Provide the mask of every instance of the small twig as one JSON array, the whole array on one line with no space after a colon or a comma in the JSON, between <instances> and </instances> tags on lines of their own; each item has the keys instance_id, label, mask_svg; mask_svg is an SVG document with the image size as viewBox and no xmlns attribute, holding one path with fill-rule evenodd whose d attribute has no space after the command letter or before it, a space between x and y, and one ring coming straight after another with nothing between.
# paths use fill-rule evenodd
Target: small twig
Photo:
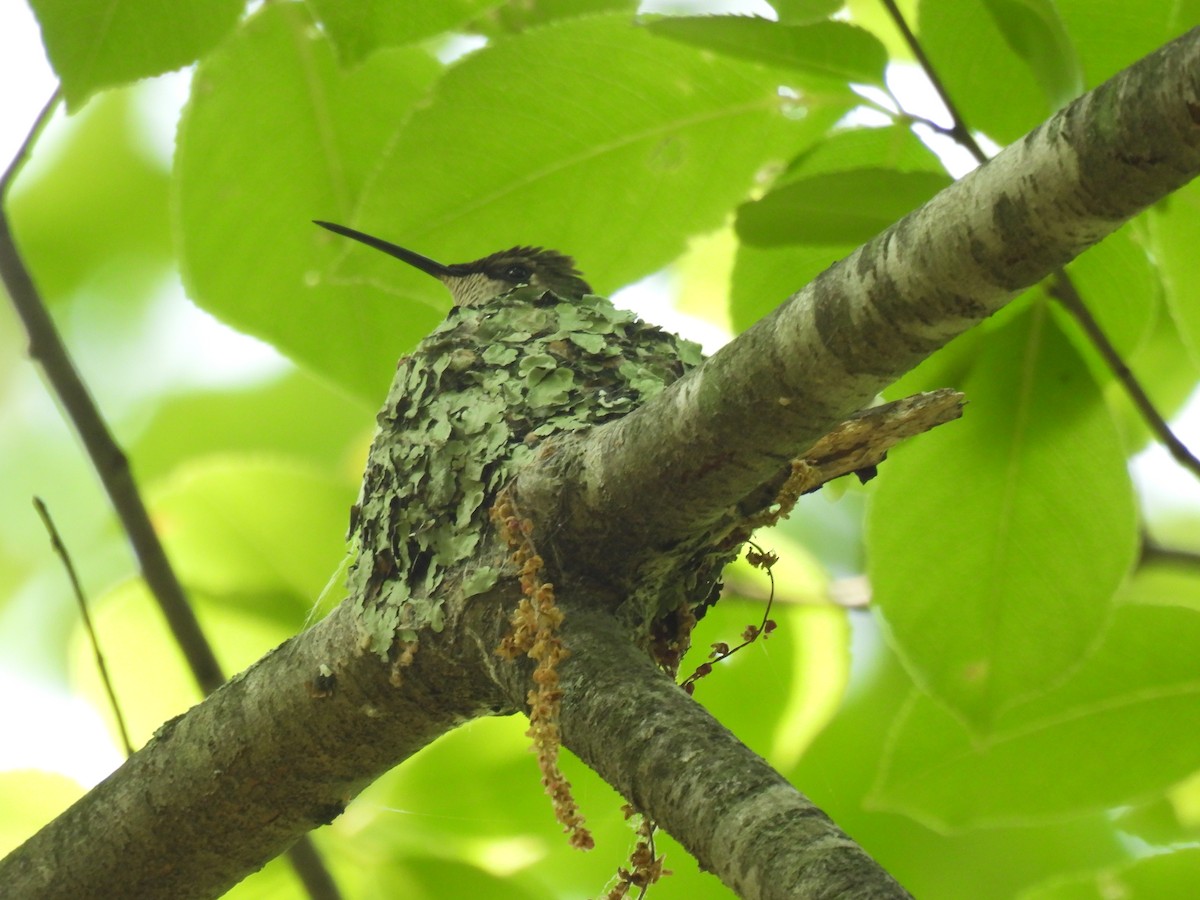
<instances>
[{"instance_id":1,"label":"small twig","mask_svg":"<svg viewBox=\"0 0 1200 900\"><path fill-rule=\"evenodd\" d=\"M965 147L981 163L986 161L987 156L971 134L957 108L936 71L894 0L881 0L884 6L951 117L953 124L949 130L939 129Z\"/></svg>"},{"instance_id":2,"label":"small twig","mask_svg":"<svg viewBox=\"0 0 1200 900\"><path fill-rule=\"evenodd\" d=\"M60 558L64 566L80 611L81 619L93 650L99 674L113 712L123 745L127 756L133 755L134 751L117 697L113 687L99 640L89 613L87 602L71 558L63 542L46 505L40 498L35 496L33 503L49 535L52 548Z\"/></svg>"},{"instance_id":3,"label":"small twig","mask_svg":"<svg viewBox=\"0 0 1200 900\"><path fill-rule=\"evenodd\" d=\"M1150 564L1169 565L1186 568L1200 568L1200 553L1193 551L1176 548L1164 547L1148 536L1143 537L1138 567L1143 567Z\"/></svg>"},{"instance_id":4,"label":"small twig","mask_svg":"<svg viewBox=\"0 0 1200 900\"><path fill-rule=\"evenodd\" d=\"M207 695L226 681L215 655L202 631L180 583L155 532L126 457L112 435L74 365L16 247L4 203L12 183L49 118L60 96L57 89L40 113L18 151L0 179L0 276L28 335L30 357L40 363L53 390L78 433L130 541L145 582L159 606L195 680ZM339 900L340 892L307 835L288 851L289 860L312 900Z\"/></svg>"},{"instance_id":5,"label":"small twig","mask_svg":"<svg viewBox=\"0 0 1200 900\"><path fill-rule=\"evenodd\" d=\"M957 133L953 127L943 125L927 117L910 112L905 111L902 115L912 123L922 125L937 133L949 138L957 140Z\"/></svg>"},{"instance_id":6,"label":"small twig","mask_svg":"<svg viewBox=\"0 0 1200 900\"><path fill-rule=\"evenodd\" d=\"M770 617L775 591L775 581L772 568L777 559L775 555L763 549L753 541L747 540L751 550L747 551L747 558L750 563L766 572L769 580L770 592L765 604L761 623L757 626L751 624L743 631L741 643L731 646L724 642L713 643L709 658L679 685L690 695L694 692L695 682L711 673L715 664L729 657L760 638L767 638L775 630L775 623Z\"/></svg>"},{"instance_id":7,"label":"small twig","mask_svg":"<svg viewBox=\"0 0 1200 900\"><path fill-rule=\"evenodd\" d=\"M60 98L61 91L56 87L36 118L33 126L19 147L16 153L0 179L0 204L7 196L8 189L15 177L29 157L29 152L50 118L52 113Z\"/></svg>"},{"instance_id":8,"label":"small twig","mask_svg":"<svg viewBox=\"0 0 1200 900\"><path fill-rule=\"evenodd\" d=\"M1176 461L1195 476L1200 478L1200 461L1174 434L1140 384L1118 353L1084 303L1068 274L1060 269L1048 287L1048 293L1060 302L1080 326L1124 389L1146 423Z\"/></svg>"},{"instance_id":9,"label":"small twig","mask_svg":"<svg viewBox=\"0 0 1200 900\"><path fill-rule=\"evenodd\" d=\"M664 857L657 856L654 836L657 826L650 818L627 802L621 808L627 820L640 815L640 821L636 829L638 839L630 855L630 868L618 867L616 884L605 896L604 900L623 900L629 896L630 889L635 887L639 888L636 900L644 900L651 886L672 872L663 867Z\"/></svg>"}]
</instances>

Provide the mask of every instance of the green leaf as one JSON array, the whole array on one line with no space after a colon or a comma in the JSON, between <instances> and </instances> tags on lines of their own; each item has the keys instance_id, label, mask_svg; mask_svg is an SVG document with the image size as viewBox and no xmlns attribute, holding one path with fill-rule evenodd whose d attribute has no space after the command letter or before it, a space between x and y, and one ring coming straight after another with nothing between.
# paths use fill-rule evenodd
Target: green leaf
<instances>
[{"instance_id":1,"label":"green leaf","mask_svg":"<svg viewBox=\"0 0 1200 900\"><path fill-rule=\"evenodd\" d=\"M671 17L649 22L645 27L654 33L689 45L804 74L882 86L888 58L885 48L871 33L848 23L823 21L807 25L791 25L755 17L731 16Z\"/></svg>"},{"instance_id":2,"label":"green leaf","mask_svg":"<svg viewBox=\"0 0 1200 900\"><path fill-rule=\"evenodd\" d=\"M639 5L638 0L524 0L518 3L506 3L496 8L493 13L476 21L473 25L482 33L494 36L506 33L515 33L559 19L592 15L600 13L621 11L627 19L632 20Z\"/></svg>"},{"instance_id":3,"label":"green leaf","mask_svg":"<svg viewBox=\"0 0 1200 900\"><path fill-rule=\"evenodd\" d=\"M345 63L356 63L379 49L416 43L448 30L460 27L483 12L499 5L503 0L441 0L435 3L398 3L393 0L308 0Z\"/></svg>"},{"instance_id":4,"label":"green leaf","mask_svg":"<svg viewBox=\"0 0 1200 900\"><path fill-rule=\"evenodd\" d=\"M964 419L897 450L882 471L868 521L869 568L877 603L906 662L920 685L985 734L1003 710L1063 678L1093 647L1110 614L1112 595L1134 559L1137 538L1133 497L1119 439L1100 394L1079 357L1040 304L990 336L964 384L969 403Z\"/></svg>"},{"instance_id":5,"label":"green leaf","mask_svg":"<svg viewBox=\"0 0 1200 900\"><path fill-rule=\"evenodd\" d=\"M902 812L939 829L1033 823L1132 802L1171 785L1195 769L1195 723L1200 720L1200 680L1193 651L1200 641L1200 616L1195 611L1169 607L1131 606L1120 608L1101 645L1064 684L1001 716L992 734L982 739L929 697L914 693L902 710L885 747L885 761L870 799L878 808Z\"/></svg>"},{"instance_id":6,"label":"green leaf","mask_svg":"<svg viewBox=\"0 0 1200 900\"><path fill-rule=\"evenodd\" d=\"M802 244L789 246L759 247L743 243L739 246L734 266L730 299L731 324L735 333L744 330L780 305L828 267L854 250L857 245L853 243L820 245Z\"/></svg>"},{"instance_id":7,"label":"green leaf","mask_svg":"<svg viewBox=\"0 0 1200 900\"><path fill-rule=\"evenodd\" d=\"M840 9L844 4L844 0L771 0L770 5L775 9L780 22L791 24L803 24L827 18Z\"/></svg>"},{"instance_id":8,"label":"green leaf","mask_svg":"<svg viewBox=\"0 0 1200 900\"><path fill-rule=\"evenodd\" d=\"M944 169L942 162L906 125L899 124L882 127L839 128L798 156L785 176L786 180L824 173L876 168L909 172L942 173Z\"/></svg>"},{"instance_id":9,"label":"green leaf","mask_svg":"<svg viewBox=\"0 0 1200 900\"><path fill-rule=\"evenodd\" d=\"M1056 8L1051 0L984 0L985 5L1005 39L1013 50L1026 61L1042 89L1051 108L1058 109L1083 92L1083 74L1077 55Z\"/></svg>"},{"instance_id":10,"label":"green leaf","mask_svg":"<svg viewBox=\"0 0 1200 900\"><path fill-rule=\"evenodd\" d=\"M982 131L998 143L1009 143L1040 124L1053 109L1030 68L1000 32L983 0L920 0L918 37L968 127L974 131ZM997 91L1003 92L1003 102L997 102Z\"/></svg>"},{"instance_id":11,"label":"green leaf","mask_svg":"<svg viewBox=\"0 0 1200 900\"><path fill-rule=\"evenodd\" d=\"M1143 898L1150 900L1192 900L1196 887L1200 882L1200 849L1193 847L1181 847L1144 857L1126 865L1103 870L1089 874L1059 878L1021 893L1017 900L1109 900L1114 897Z\"/></svg>"},{"instance_id":12,"label":"green leaf","mask_svg":"<svg viewBox=\"0 0 1200 900\"><path fill-rule=\"evenodd\" d=\"M155 0L29 0L40 24L48 57L60 79L69 108L75 109L95 91L177 69L198 59L218 43L235 24L243 8L245 0L172 0L168 4Z\"/></svg>"},{"instance_id":13,"label":"green leaf","mask_svg":"<svg viewBox=\"0 0 1200 900\"><path fill-rule=\"evenodd\" d=\"M1200 303L1195 302L1200 295L1200 270L1195 263L1195 248L1200 246L1200 184L1192 183L1161 202L1148 214L1155 258L1162 275L1166 305L1184 344L1195 361L1200 365Z\"/></svg>"},{"instance_id":14,"label":"green leaf","mask_svg":"<svg viewBox=\"0 0 1200 900\"><path fill-rule=\"evenodd\" d=\"M137 440L126 447L137 461L139 476L148 480L165 475L194 457L238 454L284 457L344 475L349 483L358 481L374 424L373 414L379 403L372 403L370 408L356 402L330 384L298 369L281 378L255 385L189 392L167 397L148 419L142 419Z\"/></svg>"},{"instance_id":15,"label":"green leaf","mask_svg":"<svg viewBox=\"0 0 1200 900\"><path fill-rule=\"evenodd\" d=\"M839 118L853 101L840 97L835 105L811 108L801 123L783 116L774 74L658 39L620 15L563 20L498 41L454 66L440 82L429 103L416 111L389 149L366 193L355 227L390 237L440 259L461 262L518 242L554 246L573 253L591 283L603 293L657 270L683 251L688 236L716 228L753 186L756 174L767 164L788 157ZM401 283L434 299L444 293L440 286L367 248L353 248L334 274L340 278Z\"/></svg>"},{"instance_id":16,"label":"green leaf","mask_svg":"<svg viewBox=\"0 0 1200 900\"><path fill-rule=\"evenodd\" d=\"M396 360L442 317L439 310L408 299L389 284L347 284L325 277L323 271L350 243L310 224L313 218L345 220L361 198L363 184L397 126L440 69L422 50L383 50L349 74L338 72L331 48L298 5L269 4L198 68L179 130L173 192L183 274L191 297L201 306L237 328L271 341L276 347L375 404L385 390Z\"/></svg>"},{"instance_id":17,"label":"green leaf","mask_svg":"<svg viewBox=\"0 0 1200 900\"><path fill-rule=\"evenodd\" d=\"M1064 23L1083 66L1087 88L1095 86L1167 42L1179 36L1200 22L1200 0L1141 0L1135 5L1123 0L1055 0L1054 5Z\"/></svg>"},{"instance_id":18,"label":"green leaf","mask_svg":"<svg viewBox=\"0 0 1200 900\"><path fill-rule=\"evenodd\" d=\"M90 612L96 633L101 636L107 670L134 746L139 748L163 722L184 712L203 698L179 648L141 579L129 578L94 599ZM255 606L235 607L228 604L212 604L202 592L189 591L189 598L203 629L213 645L225 673L239 672L296 632L304 618L294 608L288 622ZM96 669L95 650L81 626L77 624L68 647L72 684L112 724L113 720L109 701Z\"/></svg>"},{"instance_id":19,"label":"green leaf","mask_svg":"<svg viewBox=\"0 0 1200 900\"><path fill-rule=\"evenodd\" d=\"M1148 337L1160 308L1158 301L1162 290L1162 281L1153 266L1146 250L1134 237L1134 224L1128 224L1072 261L1067 267L1067 271L1086 306L1123 358L1128 358ZM1103 377L1108 378L1112 373L1102 366Z\"/></svg>"},{"instance_id":20,"label":"green leaf","mask_svg":"<svg viewBox=\"0 0 1200 900\"><path fill-rule=\"evenodd\" d=\"M735 331L741 331L776 307L831 264L851 252L858 242L840 244L827 243L804 245L761 247L741 243L737 251L730 295L730 316ZM941 173L941 163L908 127L894 127L848 129L834 133L799 156L786 175L783 183L850 168L883 168L909 172ZM819 228L819 220L813 223L813 228Z\"/></svg>"},{"instance_id":21,"label":"green leaf","mask_svg":"<svg viewBox=\"0 0 1200 900\"><path fill-rule=\"evenodd\" d=\"M6 855L79 799L83 791L78 783L62 775L44 771L13 769L0 772L0 804L6 812L0 819L0 854Z\"/></svg>"},{"instance_id":22,"label":"green leaf","mask_svg":"<svg viewBox=\"0 0 1200 900\"><path fill-rule=\"evenodd\" d=\"M1022 887L1067 872L1118 863L1128 858L1125 842L1104 812L1046 823L958 832L934 831L921 822L882 809L867 795L886 755L891 725L914 689L911 679L887 647L876 618L852 614L853 676L837 714L787 776L862 845L916 897L982 900L1011 900Z\"/></svg>"},{"instance_id":23,"label":"green leaf","mask_svg":"<svg viewBox=\"0 0 1200 900\"><path fill-rule=\"evenodd\" d=\"M772 191L760 200L749 202L739 208L736 228L739 236L745 243L758 246L776 246L797 243L821 245L838 244L856 245L865 242L923 203L953 181L947 174L932 172L905 172L883 169L858 169L849 171L824 173L793 181Z\"/></svg>"},{"instance_id":24,"label":"green leaf","mask_svg":"<svg viewBox=\"0 0 1200 900\"><path fill-rule=\"evenodd\" d=\"M173 260L168 209L168 173L163 162L147 155L136 89L120 89L105 94L59 126L53 121L47 132L55 152L35 155L15 183L8 204L23 256L47 302L58 303L87 283L90 293L96 293L96 280L109 277L118 283L105 296L106 317L111 322L117 311L139 310L161 287L161 281Z\"/></svg>"},{"instance_id":25,"label":"green leaf","mask_svg":"<svg viewBox=\"0 0 1200 900\"><path fill-rule=\"evenodd\" d=\"M203 460L181 469L156 491L152 509L164 532L166 545L183 583L217 597L267 593L291 595L305 609L319 596L346 551L342 536L354 494L354 486L311 468L283 460L234 456Z\"/></svg>"}]
</instances>

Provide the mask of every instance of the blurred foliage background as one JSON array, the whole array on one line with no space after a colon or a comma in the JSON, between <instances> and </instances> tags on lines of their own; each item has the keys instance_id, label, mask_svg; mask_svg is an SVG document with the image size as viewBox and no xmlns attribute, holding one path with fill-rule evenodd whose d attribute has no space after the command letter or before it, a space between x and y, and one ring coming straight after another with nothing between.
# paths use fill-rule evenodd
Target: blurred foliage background
<instances>
[{"instance_id":1,"label":"blurred foliage background","mask_svg":"<svg viewBox=\"0 0 1200 900\"><path fill-rule=\"evenodd\" d=\"M696 16L706 5L590 0L274 2L76 3L30 0L71 114L57 113L7 200L19 248L100 406L129 455L168 550L227 671L242 669L336 603L346 517L393 363L445 314L442 290L385 258L312 227L313 217L348 223L445 261L464 261L519 242L570 251L595 287L700 336L745 328L834 261L962 174L961 151L895 97L920 77L885 5L871 0L780 0L748 7L766 18ZM1089 342L1039 287L909 375L891 394L950 385L967 391L966 418L898 449L870 485L826 488L762 540L777 550L775 632L700 681L696 696L922 898L1189 898L1200 881L1200 603L1196 504L1161 502L1129 473L1149 434ZM198 699L77 442L29 361L14 313L0 311L0 664L6 688L8 771L0 772L0 850L18 844L119 762L114 743L93 725L109 714L64 576L29 501L45 498L81 572L135 744ZM518 717L463 726L376 783L316 839L347 897L582 897L599 895L634 842L618 796L571 757L564 764L598 844L590 855L570 850L554 824ZM1070 99L1200 22L1199 0L924 0L899 4L971 130L993 148L1017 139ZM1193 185L1158 205L1069 267L1083 298L1165 417L1179 414L1200 377L1200 191ZM740 565L729 573L730 595L703 621L696 645L732 640L761 617L767 584ZM655 898L729 896L662 834L671 876L651 890ZM276 860L229 896L301 897L287 866Z\"/></svg>"}]
</instances>

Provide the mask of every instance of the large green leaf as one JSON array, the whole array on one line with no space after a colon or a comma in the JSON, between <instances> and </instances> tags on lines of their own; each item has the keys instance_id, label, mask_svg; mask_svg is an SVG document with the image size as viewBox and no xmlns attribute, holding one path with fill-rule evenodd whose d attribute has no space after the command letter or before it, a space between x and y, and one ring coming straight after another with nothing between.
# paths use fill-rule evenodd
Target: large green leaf
<instances>
[{"instance_id":1,"label":"large green leaf","mask_svg":"<svg viewBox=\"0 0 1200 900\"><path fill-rule=\"evenodd\" d=\"M0 773L0 799L6 814L0 819L0 854L6 855L21 844L30 836L79 799L83 792L79 784L63 775L39 770L8 769Z\"/></svg>"},{"instance_id":2,"label":"large green leaf","mask_svg":"<svg viewBox=\"0 0 1200 900\"><path fill-rule=\"evenodd\" d=\"M1196 724L1200 719L1200 680L1194 650L1200 643L1200 616L1195 611L1172 607L1128 606L1121 608L1101 645L1066 683L1000 716L991 735L981 739L929 697L915 692L904 706L885 747L885 760L870 800L880 808L903 812L938 828L1007 824L1027 824L1129 803L1166 788L1194 770Z\"/></svg>"},{"instance_id":3,"label":"large green leaf","mask_svg":"<svg viewBox=\"0 0 1200 900\"><path fill-rule=\"evenodd\" d=\"M313 218L346 219L361 196L364 182L388 140L440 68L422 50L383 50L351 73L339 72L331 48L298 5L270 4L198 68L179 131L173 196L185 282L194 301L233 326L262 338L375 404L385 389L397 357L442 318L440 312L380 286L332 283L322 272L346 244L311 224Z\"/></svg>"},{"instance_id":4,"label":"large green leaf","mask_svg":"<svg viewBox=\"0 0 1200 900\"><path fill-rule=\"evenodd\" d=\"M1020 894L1017 900L1110 900L1114 897L1143 898L1150 900L1193 900L1200 877L1200 847L1176 847L1170 851L1147 856L1129 864L1086 874L1054 879Z\"/></svg>"},{"instance_id":5,"label":"large green leaf","mask_svg":"<svg viewBox=\"0 0 1200 900\"><path fill-rule=\"evenodd\" d=\"M599 13L621 11L629 20L633 20L639 4L638 0L523 0L517 3L504 3L472 23L474 29L484 34L493 36L521 31L559 19L593 15Z\"/></svg>"},{"instance_id":6,"label":"large green leaf","mask_svg":"<svg viewBox=\"0 0 1200 900\"><path fill-rule=\"evenodd\" d=\"M1148 336L1160 307L1159 298L1162 292L1162 281L1151 262L1146 249L1135 240L1133 226L1127 225L1078 257L1067 266L1067 271L1086 306L1123 358L1128 358Z\"/></svg>"},{"instance_id":7,"label":"large green leaf","mask_svg":"<svg viewBox=\"0 0 1200 900\"><path fill-rule=\"evenodd\" d=\"M158 478L197 457L237 454L287 458L344 475L348 484L358 483L374 425L375 405L358 404L328 383L297 369L284 377L261 384L188 392L165 399L149 420L144 420L136 441L127 447L137 461L139 475L144 479Z\"/></svg>"},{"instance_id":8,"label":"large green leaf","mask_svg":"<svg viewBox=\"0 0 1200 900\"><path fill-rule=\"evenodd\" d=\"M246 0L172 0L166 4L157 0L29 0L39 22L48 55L60 79L69 106L76 107L97 90L170 71L193 62L217 44L236 22Z\"/></svg>"},{"instance_id":9,"label":"large green leaf","mask_svg":"<svg viewBox=\"0 0 1200 900\"><path fill-rule=\"evenodd\" d=\"M771 5L776 12L781 22L792 24L802 24L827 18L839 10L843 5L843 0L771 0Z\"/></svg>"},{"instance_id":10,"label":"large green leaf","mask_svg":"<svg viewBox=\"0 0 1200 900\"><path fill-rule=\"evenodd\" d=\"M648 23L646 27L656 34L691 45L809 75L882 86L888 57L885 48L870 32L844 22L821 21L811 24L797 25L744 16L701 16L697 17L670 17Z\"/></svg>"},{"instance_id":11,"label":"large green leaf","mask_svg":"<svg viewBox=\"0 0 1200 900\"><path fill-rule=\"evenodd\" d=\"M285 460L233 456L203 460L181 469L156 492L152 508L180 578L189 587L217 597L252 593L289 595L305 609L320 595L345 553L343 531L356 488L314 469Z\"/></svg>"},{"instance_id":12,"label":"large green leaf","mask_svg":"<svg viewBox=\"0 0 1200 900\"><path fill-rule=\"evenodd\" d=\"M758 170L827 128L846 108L813 109L802 123L782 115L774 77L756 68L710 57L652 37L620 15L567 20L497 41L449 70L427 103L403 120L430 71L415 52L382 51L349 76L336 72L331 52L296 7L268 7L197 73L192 100L180 129L177 187L186 279L197 301L227 321L261 337L367 398L382 393L396 357L431 327L447 299L441 286L380 254L323 233L307 223L313 217L343 220L448 261L460 261L518 243L543 243L574 251L596 287L607 290L659 268L682 250L688 235L713 228L748 191Z\"/></svg>"},{"instance_id":13,"label":"large green leaf","mask_svg":"<svg viewBox=\"0 0 1200 900\"><path fill-rule=\"evenodd\" d=\"M985 5L1005 39L1016 53L1026 61L1046 96L1050 108L1057 110L1083 91L1082 71L1076 54L1052 0L984 0Z\"/></svg>"},{"instance_id":14,"label":"large green leaf","mask_svg":"<svg viewBox=\"0 0 1200 900\"><path fill-rule=\"evenodd\" d=\"M1200 183L1192 183L1174 194L1154 208L1149 215L1156 260L1162 274L1167 307L1183 342L1195 360L1200 363L1200 290L1200 269L1195 262L1195 250L1200 244Z\"/></svg>"},{"instance_id":15,"label":"large green leaf","mask_svg":"<svg viewBox=\"0 0 1200 900\"><path fill-rule=\"evenodd\" d=\"M889 736L897 711L905 707L914 685L894 655L888 651L875 618L859 615L850 617L854 626L852 679L838 713L788 776L914 895L925 900L1011 900L1021 888L1064 872L1098 868L1128 860L1128 849L1105 813L1077 816L1048 823L953 832L935 831L908 816L879 809L868 794L886 758Z\"/></svg>"},{"instance_id":16,"label":"large green leaf","mask_svg":"<svg viewBox=\"0 0 1200 900\"><path fill-rule=\"evenodd\" d=\"M1200 0L1140 0L1136 4L1123 0L1055 0L1054 5L1065 25L1083 66L1087 87L1092 87L1200 23Z\"/></svg>"},{"instance_id":17,"label":"large green leaf","mask_svg":"<svg viewBox=\"0 0 1200 900\"><path fill-rule=\"evenodd\" d=\"M388 0L308 0L343 60L348 63L360 61L378 49L414 43L462 25L482 12L500 4L503 0L439 0L435 3Z\"/></svg>"},{"instance_id":18,"label":"large green leaf","mask_svg":"<svg viewBox=\"0 0 1200 900\"><path fill-rule=\"evenodd\" d=\"M46 133L54 152L35 155L16 183L7 202L22 255L47 303L60 303L87 283L91 295L97 294L96 283L105 278L115 282L104 298L106 321L115 326L114 320L141 311L148 298L161 289L161 281L172 262L168 207L168 173L164 164L146 152L144 126L138 116L139 92L133 88L110 91L60 124L56 119Z\"/></svg>"},{"instance_id":19,"label":"large green leaf","mask_svg":"<svg viewBox=\"0 0 1200 900\"><path fill-rule=\"evenodd\" d=\"M1093 647L1109 616L1112 595L1133 561L1136 543L1135 509L1121 445L1104 403L1083 363L1040 303L983 341L981 354L962 387L970 402L963 420L898 450L882 472L868 521L869 568L878 606L919 684L985 734L1003 710L1061 680Z\"/></svg>"},{"instance_id":20,"label":"large green leaf","mask_svg":"<svg viewBox=\"0 0 1200 900\"><path fill-rule=\"evenodd\" d=\"M1014 140L1041 123L1053 109L1030 68L1004 37L982 0L921 0L919 7L919 37L926 52L968 127L983 132L1002 145Z\"/></svg>"},{"instance_id":21,"label":"large green leaf","mask_svg":"<svg viewBox=\"0 0 1200 900\"><path fill-rule=\"evenodd\" d=\"M747 244L767 247L801 243L819 245L842 244L856 245L865 242L928 200L953 181L947 174L934 172L906 172L877 168L865 168L838 172L830 172L792 181L757 200L743 205L738 212L737 233Z\"/></svg>"},{"instance_id":22,"label":"large green leaf","mask_svg":"<svg viewBox=\"0 0 1200 900\"><path fill-rule=\"evenodd\" d=\"M619 15L557 21L496 42L452 68L390 146L365 194L355 225L447 261L460 261L518 243L547 244L574 254L592 285L604 293L660 268L681 252L689 236L715 228L747 194L764 165L787 157L835 122L851 100L842 96L834 106L810 109L802 122L783 115L775 74L658 39ZM351 248L333 277L371 282L390 281L434 299L444 295L439 285L366 248Z\"/></svg>"},{"instance_id":23,"label":"large green leaf","mask_svg":"<svg viewBox=\"0 0 1200 900\"><path fill-rule=\"evenodd\" d=\"M759 247L743 244L738 248L730 295L730 317L735 331L741 331L773 309L831 264L853 250L858 242L833 243L822 233L820 242L809 245ZM836 132L798 157L783 180L783 184L852 169L884 168L904 173L923 173L928 176L942 171L940 162L907 127L895 126L880 128L858 128ZM808 225L820 233L822 219L818 218ZM842 211L835 205L834 212L840 216ZM871 216L867 208L861 215Z\"/></svg>"}]
</instances>

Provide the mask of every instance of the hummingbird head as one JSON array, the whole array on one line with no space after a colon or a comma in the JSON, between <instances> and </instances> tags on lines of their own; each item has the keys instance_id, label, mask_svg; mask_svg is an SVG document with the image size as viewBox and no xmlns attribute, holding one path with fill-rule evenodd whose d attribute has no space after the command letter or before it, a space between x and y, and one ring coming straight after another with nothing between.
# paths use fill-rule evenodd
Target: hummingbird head
<instances>
[{"instance_id":1,"label":"hummingbird head","mask_svg":"<svg viewBox=\"0 0 1200 900\"><path fill-rule=\"evenodd\" d=\"M469 263L442 264L402 247L353 229L323 221L314 221L317 225L382 251L442 281L450 291L455 306L466 307L480 306L517 287L527 286L549 290L567 299L578 298L593 291L576 269L572 258L555 251L532 247L518 247L495 253Z\"/></svg>"}]
</instances>

